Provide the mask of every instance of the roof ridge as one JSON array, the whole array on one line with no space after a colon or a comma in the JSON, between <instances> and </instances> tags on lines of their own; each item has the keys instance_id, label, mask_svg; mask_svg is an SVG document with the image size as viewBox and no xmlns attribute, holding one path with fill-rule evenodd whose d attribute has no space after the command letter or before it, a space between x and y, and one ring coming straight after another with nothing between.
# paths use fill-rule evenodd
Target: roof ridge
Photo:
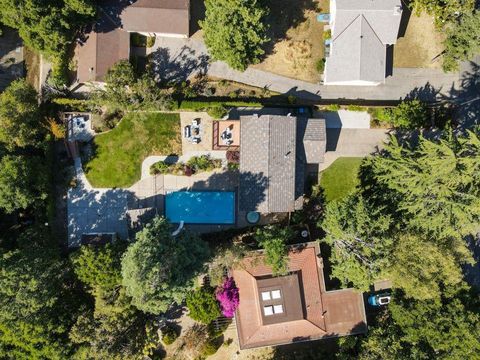
<instances>
[{"instance_id":1,"label":"roof ridge","mask_svg":"<svg viewBox=\"0 0 480 360\"><path fill-rule=\"evenodd\" d=\"M363 16L362 14L358 14L348 25L344 27L344 28L336 37L332 39L332 42L339 38L357 19L358 17Z\"/></svg>"},{"instance_id":2,"label":"roof ridge","mask_svg":"<svg viewBox=\"0 0 480 360\"><path fill-rule=\"evenodd\" d=\"M372 30L375 35L380 42L381 43L384 45L385 45L382 40L381 40L379 36L372 25L370 23L366 17L363 14L361 15L368 25Z\"/></svg>"}]
</instances>

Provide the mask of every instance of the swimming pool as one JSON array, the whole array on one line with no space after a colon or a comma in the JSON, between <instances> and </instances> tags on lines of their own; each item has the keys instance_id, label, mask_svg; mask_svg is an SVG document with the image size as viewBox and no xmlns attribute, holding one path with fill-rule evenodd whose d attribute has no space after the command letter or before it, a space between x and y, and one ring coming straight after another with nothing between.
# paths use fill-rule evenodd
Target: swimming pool
<instances>
[{"instance_id":1,"label":"swimming pool","mask_svg":"<svg viewBox=\"0 0 480 360\"><path fill-rule=\"evenodd\" d=\"M181 221L192 224L235 224L235 192L205 191L177 191L175 192L167 193L165 197L165 214L167 219L173 223L178 223Z\"/></svg>"}]
</instances>

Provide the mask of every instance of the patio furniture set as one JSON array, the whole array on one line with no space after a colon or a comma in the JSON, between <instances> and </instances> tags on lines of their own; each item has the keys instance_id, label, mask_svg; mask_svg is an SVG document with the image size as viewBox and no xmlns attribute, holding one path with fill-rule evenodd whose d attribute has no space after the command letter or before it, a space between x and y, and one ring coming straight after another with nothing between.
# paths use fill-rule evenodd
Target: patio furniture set
<instances>
[{"instance_id":1,"label":"patio furniture set","mask_svg":"<svg viewBox=\"0 0 480 360\"><path fill-rule=\"evenodd\" d=\"M231 125L225 129L222 133L220 137L222 141L223 145L229 146L234 142L233 139L233 125Z\"/></svg>"},{"instance_id":2,"label":"patio furniture set","mask_svg":"<svg viewBox=\"0 0 480 360\"><path fill-rule=\"evenodd\" d=\"M192 124L190 125L186 125L184 128L184 137L191 142L197 144L201 142L200 129L200 120L201 119L197 118L192 120Z\"/></svg>"}]
</instances>

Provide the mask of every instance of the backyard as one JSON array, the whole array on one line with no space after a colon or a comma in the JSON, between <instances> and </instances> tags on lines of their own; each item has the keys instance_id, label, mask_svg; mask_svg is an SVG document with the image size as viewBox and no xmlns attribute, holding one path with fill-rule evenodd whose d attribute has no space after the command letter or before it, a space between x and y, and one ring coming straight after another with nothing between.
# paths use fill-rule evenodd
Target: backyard
<instances>
[{"instance_id":1,"label":"backyard","mask_svg":"<svg viewBox=\"0 0 480 360\"><path fill-rule=\"evenodd\" d=\"M399 38L394 48L394 67L415 68L441 68L441 59L436 57L441 54L444 49L442 44L444 39L444 35L436 30L431 16L424 13L419 16L411 13L404 36Z\"/></svg>"},{"instance_id":2,"label":"backyard","mask_svg":"<svg viewBox=\"0 0 480 360\"><path fill-rule=\"evenodd\" d=\"M141 163L148 155L160 155L181 154L180 119L178 114L152 113L128 113L113 130L96 136L92 142L93 152L91 157L85 164L85 170L87 178L94 187L129 187L139 180L141 175Z\"/></svg>"},{"instance_id":3,"label":"backyard","mask_svg":"<svg viewBox=\"0 0 480 360\"><path fill-rule=\"evenodd\" d=\"M321 173L320 186L324 193L326 201L328 202L336 200L340 200L353 191L359 183L358 172L363 159L359 157L343 157L334 161L333 164Z\"/></svg>"},{"instance_id":4,"label":"backyard","mask_svg":"<svg viewBox=\"0 0 480 360\"><path fill-rule=\"evenodd\" d=\"M268 19L272 41L271 48L267 50L265 59L259 64L252 67L281 75L315 83L320 80L320 75L315 64L324 57L323 32L324 25L316 20L317 13L329 11L329 1L325 0L318 1L314 0L267 0L271 13Z\"/></svg>"}]
</instances>

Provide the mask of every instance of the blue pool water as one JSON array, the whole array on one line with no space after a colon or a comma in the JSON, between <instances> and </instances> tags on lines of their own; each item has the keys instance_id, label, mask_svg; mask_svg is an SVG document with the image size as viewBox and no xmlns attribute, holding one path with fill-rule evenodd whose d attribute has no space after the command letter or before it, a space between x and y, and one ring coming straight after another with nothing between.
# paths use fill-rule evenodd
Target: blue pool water
<instances>
[{"instance_id":1,"label":"blue pool water","mask_svg":"<svg viewBox=\"0 0 480 360\"><path fill-rule=\"evenodd\" d=\"M165 214L168 220L173 223L178 223L182 221L193 224L231 224L235 223L235 192L199 191L178 191L165 194Z\"/></svg>"}]
</instances>

